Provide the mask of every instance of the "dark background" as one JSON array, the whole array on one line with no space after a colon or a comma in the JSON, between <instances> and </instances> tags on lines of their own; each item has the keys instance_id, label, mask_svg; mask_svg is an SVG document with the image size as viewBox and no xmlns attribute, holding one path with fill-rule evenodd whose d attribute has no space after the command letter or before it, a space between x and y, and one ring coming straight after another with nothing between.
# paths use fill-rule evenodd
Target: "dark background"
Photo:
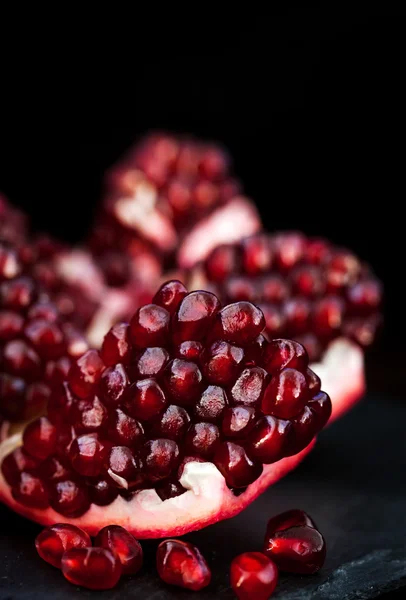
<instances>
[{"instance_id":1,"label":"dark background","mask_svg":"<svg viewBox=\"0 0 406 600\"><path fill-rule=\"evenodd\" d=\"M78 241L87 229L100 196L102 172L139 136L152 129L188 132L225 143L234 158L236 174L243 180L247 193L257 201L268 229L299 228L310 234L324 235L343 245L347 245L371 263L386 286L385 331L373 356L372 384L379 389L398 391L394 373L403 366L404 306L404 150L405 128L404 59L405 48L404 19L396 12L370 2L362 8L354 2L349 10L337 9L333 1L326 10L315 3L273 3L270 16L236 8L224 16L203 10L150 17L121 13L92 16L89 20L83 15L27 15L24 24L18 16L11 30L3 20L1 29L0 124L0 189L30 213L36 227L49 230L67 240ZM394 368L390 375L374 368L383 361ZM95 17L107 17L102 24Z\"/></svg>"}]
</instances>

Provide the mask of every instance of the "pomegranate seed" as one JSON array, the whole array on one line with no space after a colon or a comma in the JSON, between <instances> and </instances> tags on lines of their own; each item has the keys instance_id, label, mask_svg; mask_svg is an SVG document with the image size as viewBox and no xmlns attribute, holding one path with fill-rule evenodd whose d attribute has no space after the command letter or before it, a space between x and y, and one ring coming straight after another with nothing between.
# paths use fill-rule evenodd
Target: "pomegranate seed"
<instances>
[{"instance_id":1,"label":"pomegranate seed","mask_svg":"<svg viewBox=\"0 0 406 600\"><path fill-rule=\"evenodd\" d=\"M24 323L24 319L17 313L9 311L2 311L0 314L0 340L4 341L12 339L18 336L22 331Z\"/></svg>"},{"instance_id":2,"label":"pomegranate seed","mask_svg":"<svg viewBox=\"0 0 406 600\"><path fill-rule=\"evenodd\" d=\"M179 461L179 448L175 441L163 438L159 438L154 440L150 440L144 445L145 471L148 478L152 481L157 481L169 477L172 471L177 468Z\"/></svg>"},{"instance_id":3,"label":"pomegranate seed","mask_svg":"<svg viewBox=\"0 0 406 600\"><path fill-rule=\"evenodd\" d=\"M201 291L197 291L188 294L182 301L174 317L173 328L175 341L178 343L189 340L199 341L205 337L214 319L220 308L220 303L216 296L208 292Z\"/></svg>"},{"instance_id":4,"label":"pomegranate seed","mask_svg":"<svg viewBox=\"0 0 406 600\"><path fill-rule=\"evenodd\" d=\"M24 412L24 403L26 395L26 385L23 379L9 375L5 373L0 373L0 412L5 418L9 418L11 420L17 420Z\"/></svg>"},{"instance_id":5,"label":"pomegranate seed","mask_svg":"<svg viewBox=\"0 0 406 600\"><path fill-rule=\"evenodd\" d=\"M16 277L20 274L21 270L21 265L20 265L16 254L14 250L7 248L2 245L0 248L0 279L12 279Z\"/></svg>"},{"instance_id":6,"label":"pomegranate seed","mask_svg":"<svg viewBox=\"0 0 406 600\"><path fill-rule=\"evenodd\" d=\"M158 547L156 559L158 573L160 577L165 583L178 586L196 591L198 591L209 585L211 578L211 573L207 564L197 547L189 543L178 540L171 539L161 542Z\"/></svg>"},{"instance_id":7,"label":"pomegranate seed","mask_svg":"<svg viewBox=\"0 0 406 600\"><path fill-rule=\"evenodd\" d=\"M224 290L226 298L229 302L244 301L255 301L257 294L257 290L254 282L251 281L248 277L239 275L230 277L224 285Z\"/></svg>"},{"instance_id":8,"label":"pomegranate seed","mask_svg":"<svg viewBox=\"0 0 406 600\"><path fill-rule=\"evenodd\" d=\"M49 456L39 467L38 472L41 478L46 482L50 481L51 482L61 481L69 478L73 475L68 465L68 461L63 459L62 457L53 456Z\"/></svg>"},{"instance_id":9,"label":"pomegranate seed","mask_svg":"<svg viewBox=\"0 0 406 600\"><path fill-rule=\"evenodd\" d=\"M282 334L286 324L286 320L281 308L272 304L260 303L258 306L264 315L267 334L272 338L274 337L278 337Z\"/></svg>"},{"instance_id":10,"label":"pomegranate seed","mask_svg":"<svg viewBox=\"0 0 406 600\"><path fill-rule=\"evenodd\" d=\"M249 435L247 440L246 449L248 455L264 464L269 464L280 460L284 455L285 446L289 437L290 432L292 425L290 421L276 418L272 416L267 415L260 418Z\"/></svg>"},{"instance_id":11,"label":"pomegranate seed","mask_svg":"<svg viewBox=\"0 0 406 600\"><path fill-rule=\"evenodd\" d=\"M117 445L122 445L130 447L140 446L144 439L144 431L141 423L125 413L120 409L115 409L109 413L108 435L108 439Z\"/></svg>"},{"instance_id":12,"label":"pomegranate seed","mask_svg":"<svg viewBox=\"0 0 406 600\"><path fill-rule=\"evenodd\" d=\"M126 575L135 575L141 568L143 560L143 552L140 544L125 528L115 525L109 525L100 530L95 539L95 546L101 547L106 549L117 555L121 563L122 569L122 573Z\"/></svg>"},{"instance_id":13,"label":"pomegranate seed","mask_svg":"<svg viewBox=\"0 0 406 600\"><path fill-rule=\"evenodd\" d=\"M308 298L311 298L323 295L325 291L325 283L321 269L314 266L304 266L297 267L293 272L291 277L293 288L297 294L300 294Z\"/></svg>"},{"instance_id":14,"label":"pomegranate seed","mask_svg":"<svg viewBox=\"0 0 406 600\"><path fill-rule=\"evenodd\" d=\"M372 312L378 309L382 301L382 286L377 280L369 280L367 281L362 281L351 287L348 291L348 297L352 312L358 314L363 314Z\"/></svg>"},{"instance_id":15,"label":"pomegranate seed","mask_svg":"<svg viewBox=\"0 0 406 600\"><path fill-rule=\"evenodd\" d=\"M156 491L158 495L162 501L181 495L187 491L178 481L174 480L175 481L168 480L164 480L157 484Z\"/></svg>"},{"instance_id":16,"label":"pomegranate seed","mask_svg":"<svg viewBox=\"0 0 406 600\"><path fill-rule=\"evenodd\" d=\"M4 368L7 372L24 378L28 380L32 380L37 378L40 376L41 364L40 358L36 352L25 342L21 340L14 340L7 342L3 349L3 358Z\"/></svg>"},{"instance_id":17,"label":"pomegranate seed","mask_svg":"<svg viewBox=\"0 0 406 600\"><path fill-rule=\"evenodd\" d=\"M117 364L117 365L109 367L103 372L100 382L100 393L105 404L109 407L115 407L121 402L129 384L128 376L122 364Z\"/></svg>"},{"instance_id":18,"label":"pomegranate seed","mask_svg":"<svg viewBox=\"0 0 406 600\"><path fill-rule=\"evenodd\" d=\"M212 344L208 350L204 352L201 360L202 364L203 373L210 383L220 385L227 385L234 381L238 373L244 358L244 350L240 348L223 341L219 341Z\"/></svg>"},{"instance_id":19,"label":"pomegranate seed","mask_svg":"<svg viewBox=\"0 0 406 600\"><path fill-rule=\"evenodd\" d=\"M71 364L71 362L67 356L63 356L55 361L48 361L46 365L45 376L45 380L54 388L64 383L67 379Z\"/></svg>"},{"instance_id":20,"label":"pomegranate seed","mask_svg":"<svg viewBox=\"0 0 406 600\"><path fill-rule=\"evenodd\" d=\"M106 471L112 484L119 488L126 489L133 489L139 486L143 482L142 467L140 459L128 448L124 446L114 446L111 450L106 463Z\"/></svg>"},{"instance_id":21,"label":"pomegranate seed","mask_svg":"<svg viewBox=\"0 0 406 600\"><path fill-rule=\"evenodd\" d=\"M26 309L36 300L36 291L34 283L29 277L21 277L10 281L5 281L0 284L0 302L3 308L18 311Z\"/></svg>"},{"instance_id":22,"label":"pomegranate seed","mask_svg":"<svg viewBox=\"0 0 406 600\"><path fill-rule=\"evenodd\" d=\"M103 548L89 548L72 549L65 552L62 557L61 566L63 575L70 583L94 590L106 590L115 587L120 579L122 570L119 558L112 552Z\"/></svg>"},{"instance_id":23,"label":"pomegranate seed","mask_svg":"<svg viewBox=\"0 0 406 600\"><path fill-rule=\"evenodd\" d=\"M279 568L283 571L300 574L314 574L323 566L326 555L326 547L325 542L321 534L315 528L301 525L278 531L277 531L266 537L264 548L264 553L276 563Z\"/></svg>"},{"instance_id":24,"label":"pomegranate seed","mask_svg":"<svg viewBox=\"0 0 406 600\"><path fill-rule=\"evenodd\" d=\"M288 367L300 370L307 368L308 364L308 357L305 348L297 342L291 340L279 339L273 339L265 346L263 357L264 367L268 373L273 374L279 372Z\"/></svg>"},{"instance_id":25,"label":"pomegranate seed","mask_svg":"<svg viewBox=\"0 0 406 600\"><path fill-rule=\"evenodd\" d=\"M43 319L35 319L28 322L24 329L24 334L39 355L45 359L52 359L59 358L65 350L64 345L64 338L62 330L54 323L51 323Z\"/></svg>"},{"instance_id":26,"label":"pomegranate seed","mask_svg":"<svg viewBox=\"0 0 406 600\"><path fill-rule=\"evenodd\" d=\"M114 486L106 479L102 478L100 478L93 480L88 480L88 491L90 498L91 502L99 506L106 506L111 504L115 500L119 493L118 489Z\"/></svg>"},{"instance_id":27,"label":"pomegranate seed","mask_svg":"<svg viewBox=\"0 0 406 600\"><path fill-rule=\"evenodd\" d=\"M278 305L288 299L290 293L290 289L288 284L282 276L275 274L263 276L260 281L259 291L260 295L260 301Z\"/></svg>"},{"instance_id":28,"label":"pomegranate seed","mask_svg":"<svg viewBox=\"0 0 406 600\"><path fill-rule=\"evenodd\" d=\"M307 333L296 336L296 342L300 343L305 349L311 362L319 361L322 351L322 345L320 341L313 333Z\"/></svg>"},{"instance_id":29,"label":"pomegranate seed","mask_svg":"<svg viewBox=\"0 0 406 600\"><path fill-rule=\"evenodd\" d=\"M69 413L69 420L75 429L76 433L81 433L100 432L104 430L107 425L108 413L106 408L96 395L90 399L82 400L79 402L73 403Z\"/></svg>"},{"instance_id":30,"label":"pomegranate seed","mask_svg":"<svg viewBox=\"0 0 406 600\"><path fill-rule=\"evenodd\" d=\"M28 425L24 431L23 440L24 449L32 456L40 460L44 460L55 451L57 440L57 431L53 424L45 417L40 417Z\"/></svg>"},{"instance_id":31,"label":"pomegranate seed","mask_svg":"<svg viewBox=\"0 0 406 600\"><path fill-rule=\"evenodd\" d=\"M28 319L33 320L42 319L49 323L53 323L57 322L59 318L59 314L57 309L54 304L48 302L40 301L29 308L28 315Z\"/></svg>"},{"instance_id":32,"label":"pomegranate seed","mask_svg":"<svg viewBox=\"0 0 406 600\"><path fill-rule=\"evenodd\" d=\"M161 374L169 360L169 353L163 348L154 347L150 348L147 348L141 351L135 362L134 368L136 376L143 378L157 377Z\"/></svg>"},{"instance_id":33,"label":"pomegranate seed","mask_svg":"<svg viewBox=\"0 0 406 600\"><path fill-rule=\"evenodd\" d=\"M200 423L195 423L191 425L186 435L185 442L185 449L188 453L208 459L213 456L220 441L220 433L218 427L212 423L202 422Z\"/></svg>"},{"instance_id":34,"label":"pomegranate seed","mask_svg":"<svg viewBox=\"0 0 406 600\"><path fill-rule=\"evenodd\" d=\"M302 411L309 397L309 391L307 382L305 376L300 371L290 368L286 368L274 376L266 389L263 397L261 406L262 410L265 414L271 414L280 418L288 419L297 415Z\"/></svg>"},{"instance_id":35,"label":"pomegranate seed","mask_svg":"<svg viewBox=\"0 0 406 600\"><path fill-rule=\"evenodd\" d=\"M24 407L21 414L22 418L31 418L44 410L51 395L51 390L49 386L41 382L34 382L27 387Z\"/></svg>"},{"instance_id":36,"label":"pomegranate seed","mask_svg":"<svg viewBox=\"0 0 406 600\"><path fill-rule=\"evenodd\" d=\"M343 320L344 304L341 298L335 297L326 297L319 300L315 305L313 311L313 324L317 335L328 338L337 334L340 330Z\"/></svg>"},{"instance_id":37,"label":"pomegranate seed","mask_svg":"<svg viewBox=\"0 0 406 600\"><path fill-rule=\"evenodd\" d=\"M257 236L246 239L242 242L243 259L244 271L250 275L254 275L269 271L273 262L273 251L271 247L270 238L266 235L257 235Z\"/></svg>"},{"instance_id":38,"label":"pomegranate seed","mask_svg":"<svg viewBox=\"0 0 406 600\"><path fill-rule=\"evenodd\" d=\"M314 522L308 514L299 509L293 509L284 512L270 519L267 525L267 531L265 539L266 540L276 532L298 526L305 526L317 528Z\"/></svg>"},{"instance_id":39,"label":"pomegranate seed","mask_svg":"<svg viewBox=\"0 0 406 600\"><path fill-rule=\"evenodd\" d=\"M321 381L317 374L312 370L308 367L305 374L310 394L314 395L319 393L321 388Z\"/></svg>"},{"instance_id":40,"label":"pomegranate seed","mask_svg":"<svg viewBox=\"0 0 406 600\"><path fill-rule=\"evenodd\" d=\"M176 346L175 349L174 354L176 358L197 362L203 350L203 346L200 342L192 341L185 341Z\"/></svg>"},{"instance_id":41,"label":"pomegranate seed","mask_svg":"<svg viewBox=\"0 0 406 600\"><path fill-rule=\"evenodd\" d=\"M129 338L129 325L126 323L118 323L111 328L104 338L101 350L101 356L105 365L112 366L118 363L128 364L131 358L131 348Z\"/></svg>"},{"instance_id":42,"label":"pomegranate seed","mask_svg":"<svg viewBox=\"0 0 406 600\"><path fill-rule=\"evenodd\" d=\"M50 421L56 425L60 425L68 420L69 420L72 407L74 403L74 399L67 383L65 382L53 390L49 400L47 409Z\"/></svg>"},{"instance_id":43,"label":"pomegranate seed","mask_svg":"<svg viewBox=\"0 0 406 600\"><path fill-rule=\"evenodd\" d=\"M253 367L244 369L232 388L230 393L231 399L233 403L258 408L262 398L267 381L267 374L265 370L259 367Z\"/></svg>"},{"instance_id":44,"label":"pomegranate seed","mask_svg":"<svg viewBox=\"0 0 406 600\"><path fill-rule=\"evenodd\" d=\"M205 270L210 280L216 282L222 282L234 272L238 271L240 260L239 254L237 249L235 246L227 245L220 245L213 250L205 264Z\"/></svg>"},{"instance_id":45,"label":"pomegranate seed","mask_svg":"<svg viewBox=\"0 0 406 600\"><path fill-rule=\"evenodd\" d=\"M61 560L65 551L75 548L85 548L91 546L91 540L88 534L81 529L73 525L60 523L46 528L36 537L35 544L39 556L45 561L57 568L61 568Z\"/></svg>"},{"instance_id":46,"label":"pomegranate seed","mask_svg":"<svg viewBox=\"0 0 406 600\"><path fill-rule=\"evenodd\" d=\"M311 264L317 265L326 263L330 260L331 256L331 250L329 245L327 241L320 239L312 239L308 241L307 247L305 253L305 257L307 261Z\"/></svg>"},{"instance_id":47,"label":"pomegranate seed","mask_svg":"<svg viewBox=\"0 0 406 600\"><path fill-rule=\"evenodd\" d=\"M4 458L1 464L2 473L5 479L10 486L17 486L20 482L22 472L34 472L39 465L39 461L27 453L22 447L18 447Z\"/></svg>"},{"instance_id":48,"label":"pomegranate seed","mask_svg":"<svg viewBox=\"0 0 406 600\"><path fill-rule=\"evenodd\" d=\"M20 479L17 485L12 488L12 495L15 500L20 503L31 508L43 509L47 508L49 504L48 494L44 484L40 478L33 474L23 471L20 475Z\"/></svg>"},{"instance_id":49,"label":"pomegranate seed","mask_svg":"<svg viewBox=\"0 0 406 600\"><path fill-rule=\"evenodd\" d=\"M178 309L180 303L187 294L187 290L181 282L177 280L173 280L163 284L153 298L153 303L165 308L171 315Z\"/></svg>"},{"instance_id":50,"label":"pomegranate seed","mask_svg":"<svg viewBox=\"0 0 406 600\"><path fill-rule=\"evenodd\" d=\"M166 309L154 304L150 304L144 306L137 310L130 323L130 336L134 345L139 348L166 346L169 339L169 332L170 314Z\"/></svg>"},{"instance_id":51,"label":"pomegranate seed","mask_svg":"<svg viewBox=\"0 0 406 600\"><path fill-rule=\"evenodd\" d=\"M305 239L301 234L293 232L285 232L274 237L273 244L275 255L275 260L278 267L283 273L289 270L300 261L303 256L305 249Z\"/></svg>"},{"instance_id":52,"label":"pomegranate seed","mask_svg":"<svg viewBox=\"0 0 406 600\"><path fill-rule=\"evenodd\" d=\"M87 490L82 484L73 479L67 479L65 480L56 482L50 485L49 484L50 504L53 509L60 514L68 518L72 518L79 517L89 510L90 502Z\"/></svg>"},{"instance_id":53,"label":"pomegranate seed","mask_svg":"<svg viewBox=\"0 0 406 600\"><path fill-rule=\"evenodd\" d=\"M210 385L206 389L202 394L195 406L194 413L195 417L199 420L211 421L215 422L221 420L224 411L228 404L228 400L225 392L222 387Z\"/></svg>"},{"instance_id":54,"label":"pomegranate seed","mask_svg":"<svg viewBox=\"0 0 406 600\"><path fill-rule=\"evenodd\" d=\"M173 359L168 365L165 370L164 375L165 386L168 392L175 403L186 407L192 405L196 397L200 394L202 386L202 375L199 369L195 363L179 359Z\"/></svg>"},{"instance_id":55,"label":"pomegranate seed","mask_svg":"<svg viewBox=\"0 0 406 600\"><path fill-rule=\"evenodd\" d=\"M262 465L250 459L247 455L243 447L233 442L226 442L220 444L215 453L213 461L216 466L224 477L228 485L232 488L243 488L247 486L257 479L262 474Z\"/></svg>"},{"instance_id":56,"label":"pomegranate seed","mask_svg":"<svg viewBox=\"0 0 406 600\"><path fill-rule=\"evenodd\" d=\"M153 424L151 432L154 437L170 439L177 442L183 438L189 426L190 421L190 417L188 413L184 408L174 405L169 405L157 421Z\"/></svg>"},{"instance_id":57,"label":"pomegranate seed","mask_svg":"<svg viewBox=\"0 0 406 600\"><path fill-rule=\"evenodd\" d=\"M155 417L167 407L167 401L163 391L156 381L152 379L143 379L132 384L128 390L127 396L124 405L125 410L134 418L147 421Z\"/></svg>"},{"instance_id":58,"label":"pomegranate seed","mask_svg":"<svg viewBox=\"0 0 406 600\"><path fill-rule=\"evenodd\" d=\"M233 406L225 409L222 422L222 432L226 437L237 438L243 438L249 433L255 424L256 414L254 407L238 406Z\"/></svg>"},{"instance_id":59,"label":"pomegranate seed","mask_svg":"<svg viewBox=\"0 0 406 600\"><path fill-rule=\"evenodd\" d=\"M69 451L69 455L72 466L78 474L85 476L95 477L100 474L105 460L110 449L109 443L100 440L96 434L87 434L78 437L72 441Z\"/></svg>"},{"instance_id":60,"label":"pomegranate seed","mask_svg":"<svg viewBox=\"0 0 406 600\"><path fill-rule=\"evenodd\" d=\"M219 338L235 344L244 346L255 340L265 327L265 320L263 314L260 309L248 302L238 302L226 306L217 314L214 334Z\"/></svg>"},{"instance_id":61,"label":"pomegranate seed","mask_svg":"<svg viewBox=\"0 0 406 600\"><path fill-rule=\"evenodd\" d=\"M231 587L239 600L267 600L273 593L276 587L278 580L278 570L274 562L260 552L248 552L235 557L231 564L230 577Z\"/></svg>"},{"instance_id":62,"label":"pomegranate seed","mask_svg":"<svg viewBox=\"0 0 406 600\"><path fill-rule=\"evenodd\" d=\"M104 364L99 354L96 350L89 350L73 364L69 373L69 377L68 379L70 388L75 395L82 399L88 398L90 396L95 392L104 368Z\"/></svg>"},{"instance_id":63,"label":"pomegranate seed","mask_svg":"<svg viewBox=\"0 0 406 600\"><path fill-rule=\"evenodd\" d=\"M284 306L285 327L288 334L295 335L306 331L308 325L311 312L311 305L309 301L304 298L298 298L294 297L286 302Z\"/></svg>"},{"instance_id":64,"label":"pomegranate seed","mask_svg":"<svg viewBox=\"0 0 406 600\"><path fill-rule=\"evenodd\" d=\"M318 431L317 422L317 417L313 410L306 405L303 410L296 418L292 419L292 428L285 450L286 457L287 456L296 454L308 446L308 445Z\"/></svg>"},{"instance_id":65,"label":"pomegranate seed","mask_svg":"<svg viewBox=\"0 0 406 600\"><path fill-rule=\"evenodd\" d=\"M332 405L330 397L324 392L318 392L310 401L309 399L308 405L315 414L317 419L317 429L320 430L326 425L331 415L332 409Z\"/></svg>"}]
</instances>

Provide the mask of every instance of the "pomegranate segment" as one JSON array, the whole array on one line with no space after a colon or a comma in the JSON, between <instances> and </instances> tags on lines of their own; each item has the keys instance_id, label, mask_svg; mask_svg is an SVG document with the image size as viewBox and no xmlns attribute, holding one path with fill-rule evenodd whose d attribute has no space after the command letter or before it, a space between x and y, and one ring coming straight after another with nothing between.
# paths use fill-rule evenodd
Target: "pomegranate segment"
<instances>
[{"instance_id":1,"label":"pomegranate segment","mask_svg":"<svg viewBox=\"0 0 406 600\"><path fill-rule=\"evenodd\" d=\"M141 568L143 560L143 552L140 544L131 534L122 527L115 525L111 525L102 529L97 535L95 539L95 546L107 549L118 556L122 567L122 573L126 575L135 575Z\"/></svg>"},{"instance_id":2,"label":"pomegranate segment","mask_svg":"<svg viewBox=\"0 0 406 600\"><path fill-rule=\"evenodd\" d=\"M158 573L161 579L166 583L197 591L198 591L208 586L211 580L211 573L206 561L198 549L198 548L189 543L173 539L162 541L157 550L156 562Z\"/></svg>"},{"instance_id":3,"label":"pomegranate segment","mask_svg":"<svg viewBox=\"0 0 406 600\"><path fill-rule=\"evenodd\" d=\"M259 552L247 552L234 558L231 564L230 575L230 582L233 590L239 600L268 600L275 590L278 580L278 570L274 562Z\"/></svg>"},{"instance_id":4,"label":"pomegranate segment","mask_svg":"<svg viewBox=\"0 0 406 600\"><path fill-rule=\"evenodd\" d=\"M35 544L38 553L41 558L50 564L61 569L61 560L65 551L75 548L86 548L92 545L89 535L84 531L74 525L59 523L45 529L36 537Z\"/></svg>"},{"instance_id":5,"label":"pomegranate segment","mask_svg":"<svg viewBox=\"0 0 406 600\"><path fill-rule=\"evenodd\" d=\"M106 590L115 587L120 579L122 571L121 563L117 555L109 550L102 548L74 548L65 552L62 557L61 564L62 573L67 580L72 584L94 590Z\"/></svg>"},{"instance_id":6,"label":"pomegranate segment","mask_svg":"<svg viewBox=\"0 0 406 600\"><path fill-rule=\"evenodd\" d=\"M314 574L323 566L326 555L326 545L323 537L317 529L304 525L299 525L273 532L268 529L264 544L264 553L276 563L279 568L283 571L300 574Z\"/></svg>"}]
</instances>

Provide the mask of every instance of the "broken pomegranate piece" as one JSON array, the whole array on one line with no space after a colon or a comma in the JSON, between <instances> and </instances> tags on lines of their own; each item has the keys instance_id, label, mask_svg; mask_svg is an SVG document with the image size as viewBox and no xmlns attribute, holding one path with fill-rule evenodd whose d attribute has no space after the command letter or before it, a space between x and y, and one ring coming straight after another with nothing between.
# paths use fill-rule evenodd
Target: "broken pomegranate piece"
<instances>
[{"instance_id":1,"label":"broken pomegranate piece","mask_svg":"<svg viewBox=\"0 0 406 600\"><path fill-rule=\"evenodd\" d=\"M278 570L274 562L259 552L248 552L240 555L232 560L230 572L230 582L233 590L239 600L268 600L275 589L278 581Z\"/></svg>"},{"instance_id":2,"label":"broken pomegranate piece","mask_svg":"<svg viewBox=\"0 0 406 600\"><path fill-rule=\"evenodd\" d=\"M309 368L306 350L297 342L261 338L265 322L262 312L248 301L223 306L211 292L199 291L184 295L183 290L176 302L176 310L170 306L173 299L164 302L167 307L149 304L137 310L128 330L124 324L114 326L106 335L101 351L88 350L74 362L65 381L52 393L48 406L48 413L27 426L22 437L23 447L19 448L19 435L3 449L1 495L17 510L43 523L55 522L61 514L90 533L97 533L103 526L114 523L141 537L158 537L164 533L179 534L232 515L239 511L266 487L299 461L328 417L331 404L329 397L320 390L320 380ZM167 282L157 293L156 298L168 298L167 290L179 290L178 282ZM188 344L181 358L177 358L181 344Z\"/></svg>"},{"instance_id":3,"label":"broken pomegranate piece","mask_svg":"<svg viewBox=\"0 0 406 600\"><path fill-rule=\"evenodd\" d=\"M75 548L67 551L62 555L61 566L62 572L65 578L72 584L94 590L106 590L115 587L120 579L122 571L121 563L117 555L110 551L104 548Z\"/></svg>"},{"instance_id":4,"label":"broken pomegranate piece","mask_svg":"<svg viewBox=\"0 0 406 600\"><path fill-rule=\"evenodd\" d=\"M158 573L161 579L166 583L197 591L198 591L208 586L211 580L211 573L206 561L196 546L189 543L173 539L162 541L157 550L156 562Z\"/></svg>"},{"instance_id":5,"label":"broken pomegranate piece","mask_svg":"<svg viewBox=\"0 0 406 600\"><path fill-rule=\"evenodd\" d=\"M38 554L44 560L57 568L61 568L61 560L65 551L75 548L86 548L92 545L90 537L87 533L75 526L69 524L59 523L45 529L36 537L35 543Z\"/></svg>"}]
</instances>

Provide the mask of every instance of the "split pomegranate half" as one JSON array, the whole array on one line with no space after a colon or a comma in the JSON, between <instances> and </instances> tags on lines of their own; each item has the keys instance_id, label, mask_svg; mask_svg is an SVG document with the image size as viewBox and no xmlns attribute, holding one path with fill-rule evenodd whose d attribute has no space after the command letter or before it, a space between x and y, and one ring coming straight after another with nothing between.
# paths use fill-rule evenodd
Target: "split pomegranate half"
<instances>
[{"instance_id":1,"label":"split pomegranate half","mask_svg":"<svg viewBox=\"0 0 406 600\"><path fill-rule=\"evenodd\" d=\"M331 398L321 390L320 378L309 368L308 354L300 343L283 339L267 340L263 334L265 320L261 310L249 302L243 301L222 306L215 294L203 291L188 292L179 281L171 281L161 286L152 303L139 308L128 323L117 324L106 335L100 351L90 350L72 364L67 380L54 391L48 403L47 414L30 423L22 433L15 433L0 445L0 498L17 512L43 524L51 524L62 521L77 525L92 535L111 522L122 526L139 538L179 535L237 514L270 485L296 466L311 448L315 437L331 416ZM337 343L335 351L345 352L344 364L348 364L347 351Z\"/></svg>"}]
</instances>

